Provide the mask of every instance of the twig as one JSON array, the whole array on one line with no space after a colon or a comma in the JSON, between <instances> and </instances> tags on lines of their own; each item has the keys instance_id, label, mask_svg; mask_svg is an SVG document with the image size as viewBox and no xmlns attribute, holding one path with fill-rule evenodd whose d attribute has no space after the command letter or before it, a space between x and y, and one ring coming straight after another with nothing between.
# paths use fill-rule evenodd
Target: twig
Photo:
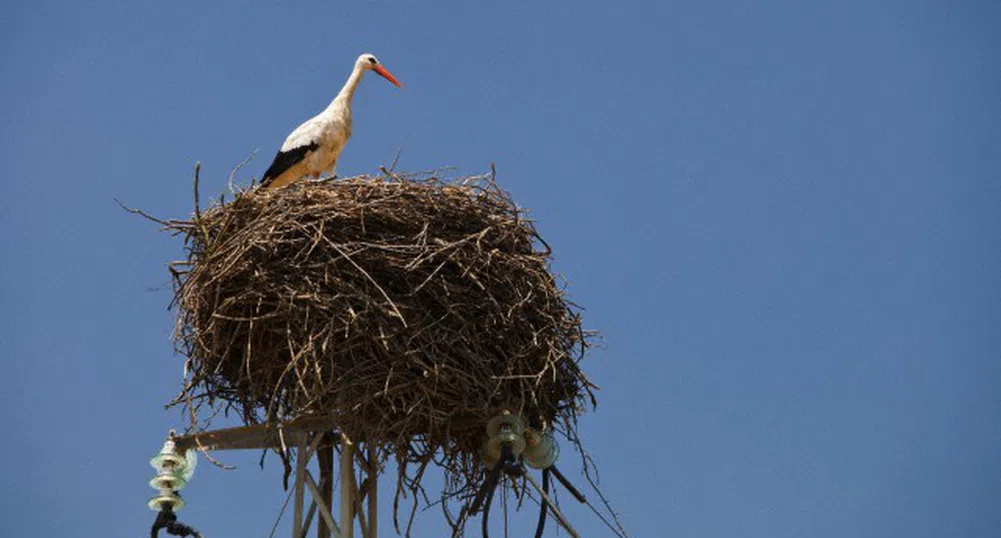
<instances>
[{"instance_id":1,"label":"twig","mask_svg":"<svg viewBox=\"0 0 1001 538\"><path fill-rule=\"evenodd\" d=\"M581 503L586 503L587 501L585 496L567 480L563 474L553 465L549 469L554 477Z\"/></svg>"},{"instance_id":2,"label":"twig","mask_svg":"<svg viewBox=\"0 0 1001 538\"><path fill-rule=\"evenodd\" d=\"M199 184L200 166L200 161L197 161L195 166L194 173L193 183L194 199L194 208L195 216L197 221L201 221L201 217L199 195Z\"/></svg>"},{"instance_id":3,"label":"twig","mask_svg":"<svg viewBox=\"0 0 1001 538\"><path fill-rule=\"evenodd\" d=\"M139 215L149 220L157 223L167 228L172 228L172 221L165 221L152 216L148 214L141 210L128 207L120 200L117 198L113 198L116 203L123 209L130 213Z\"/></svg>"},{"instance_id":4,"label":"twig","mask_svg":"<svg viewBox=\"0 0 1001 538\"><path fill-rule=\"evenodd\" d=\"M350 263L370 281L378 290L383 297L389 303L397 317L398 317L406 328L408 326L406 320L396 305L381 286L378 283L368 272L359 265L342 249L337 245L327 239L328 244Z\"/></svg>"},{"instance_id":5,"label":"twig","mask_svg":"<svg viewBox=\"0 0 1001 538\"><path fill-rule=\"evenodd\" d=\"M396 167L399 161L402 151L402 145L398 150L391 166L390 169L391 172L395 172Z\"/></svg>"},{"instance_id":6,"label":"twig","mask_svg":"<svg viewBox=\"0 0 1001 538\"><path fill-rule=\"evenodd\" d=\"M565 530L574 538L580 538L579 534L574 529L570 523L544 490L539 485L529 473L525 473L524 475L529 482L536 490L539 494L544 504L548 506L550 511Z\"/></svg>"},{"instance_id":7,"label":"twig","mask_svg":"<svg viewBox=\"0 0 1001 538\"><path fill-rule=\"evenodd\" d=\"M228 179L228 187L230 192L237 195L237 192L234 188L234 181L236 173L252 160L256 155L259 151L259 149L256 149L251 152L251 154L236 166L230 173Z\"/></svg>"}]
</instances>

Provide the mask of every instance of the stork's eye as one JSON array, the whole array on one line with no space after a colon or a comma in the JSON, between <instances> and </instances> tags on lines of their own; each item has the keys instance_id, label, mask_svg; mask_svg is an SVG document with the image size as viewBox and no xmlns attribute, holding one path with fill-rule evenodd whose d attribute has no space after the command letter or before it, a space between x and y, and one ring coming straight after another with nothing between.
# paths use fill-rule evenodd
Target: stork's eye
<instances>
[{"instance_id":1,"label":"stork's eye","mask_svg":"<svg viewBox=\"0 0 1001 538\"><path fill-rule=\"evenodd\" d=\"M377 64L377 60L373 57L371 57L367 60L373 65L375 65Z\"/></svg>"}]
</instances>

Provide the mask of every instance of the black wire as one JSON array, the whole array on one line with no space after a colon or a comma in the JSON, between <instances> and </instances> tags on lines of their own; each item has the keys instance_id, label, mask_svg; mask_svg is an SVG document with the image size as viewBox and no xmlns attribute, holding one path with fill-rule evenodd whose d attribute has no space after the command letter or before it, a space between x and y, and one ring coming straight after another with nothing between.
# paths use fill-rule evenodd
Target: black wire
<instances>
[{"instance_id":1,"label":"black wire","mask_svg":"<svg viewBox=\"0 0 1001 538\"><path fill-rule=\"evenodd\" d=\"M500 459L492 470L485 486L487 488L482 517L482 528L483 538L489 538L488 523L489 509L502 472L506 472L513 476L519 476L524 473L524 469L514 455L511 446L505 442L501 447Z\"/></svg>"},{"instance_id":2,"label":"black wire","mask_svg":"<svg viewBox=\"0 0 1001 538\"><path fill-rule=\"evenodd\" d=\"M183 537L190 536L200 537L200 535L194 528L179 522L173 522L168 525L166 530L170 534Z\"/></svg>"},{"instance_id":3,"label":"black wire","mask_svg":"<svg viewBox=\"0 0 1001 538\"><path fill-rule=\"evenodd\" d=\"M489 538L488 525L489 511L497 485L496 480L487 493L487 496L484 503L482 518L482 530L483 538Z\"/></svg>"},{"instance_id":4,"label":"black wire","mask_svg":"<svg viewBox=\"0 0 1001 538\"><path fill-rule=\"evenodd\" d=\"M536 531L535 538L542 538L548 513L548 501L544 498L540 498L540 513ZM543 470L542 475L542 489L548 496L549 490L549 486L550 472L548 468Z\"/></svg>"},{"instance_id":5,"label":"black wire","mask_svg":"<svg viewBox=\"0 0 1001 538\"><path fill-rule=\"evenodd\" d=\"M159 512L151 528L150 535L151 538L157 538L160 529L166 526L169 517L174 515L173 513L165 509Z\"/></svg>"},{"instance_id":6,"label":"black wire","mask_svg":"<svg viewBox=\"0 0 1001 538\"><path fill-rule=\"evenodd\" d=\"M477 494L470 508L470 513L474 514L478 512L483 501L488 491L492 490L495 487L500 475L502 471L502 466L499 462L490 472L481 488Z\"/></svg>"},{"instance_id":7,"label":"black wire","mask_svg":"<svg viewBox=\"0 0 1001 538\"><path fill-rule=\"evenodd\" d=\"M194 536L197 538L201 538L200 533L193 528L177 521L177 515L168 507L164 507L158 514L156 519L152 525L150 534L151 538L158 538L159 529L165 529L168 534L181 537Z\"/></svg>"}]
</instances>

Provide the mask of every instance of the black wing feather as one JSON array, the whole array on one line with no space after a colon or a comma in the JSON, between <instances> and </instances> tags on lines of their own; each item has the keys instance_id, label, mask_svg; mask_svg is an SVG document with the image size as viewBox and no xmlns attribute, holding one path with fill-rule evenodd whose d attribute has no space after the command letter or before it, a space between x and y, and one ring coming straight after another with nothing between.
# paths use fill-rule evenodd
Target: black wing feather
<instances>
[{"instance_id":1,"label":"black wing feather","mask_svg":"<svg viewBox=\"0 0 1001 538\"><path fill-rule=\"evenodd\" d=\"M303 160L307 154L319 148L319 144L312 142L309 144L294 148L287 151L279 151L274 160L264 175L261 181L261 186L267 186L275 178L290 168Z\"/></svg>"}]
</instances>

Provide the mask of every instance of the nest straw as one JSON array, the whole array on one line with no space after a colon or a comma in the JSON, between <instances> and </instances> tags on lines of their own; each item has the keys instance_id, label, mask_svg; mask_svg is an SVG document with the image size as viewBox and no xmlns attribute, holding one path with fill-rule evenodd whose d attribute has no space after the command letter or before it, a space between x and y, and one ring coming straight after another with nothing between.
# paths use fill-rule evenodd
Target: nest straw
<instances>
[{"instance_id":1,"label":"nest straw","mask_svg":"<svg viewBox=\"0 0 1001 538\"><path fill-rule=\"evenodd\" d=\"M203 408L236 413L247 424L282 422L310 416L331 416L351 439L377 447L400 467L397 495L422 492L421 479L430 461L443 468L447 488L442 498L465 507L485 477L478 453L485 438L484 423L504 409L523 415L533 429L553 428L575 444L577 415L589 403L594 405L593 388L578 366L589 344L580 316L549 268L550 251L524 213L489 175L448 182L431 177L385 176L299 183L287 189L239 191L231 202L221 202L185 221L166 221L167 228L185 236L187 260L175 264L176 343L189 365L185 386L174 403L184 405L196 429L207 425L198 417Z\"/></svg>"}]
</instances>

